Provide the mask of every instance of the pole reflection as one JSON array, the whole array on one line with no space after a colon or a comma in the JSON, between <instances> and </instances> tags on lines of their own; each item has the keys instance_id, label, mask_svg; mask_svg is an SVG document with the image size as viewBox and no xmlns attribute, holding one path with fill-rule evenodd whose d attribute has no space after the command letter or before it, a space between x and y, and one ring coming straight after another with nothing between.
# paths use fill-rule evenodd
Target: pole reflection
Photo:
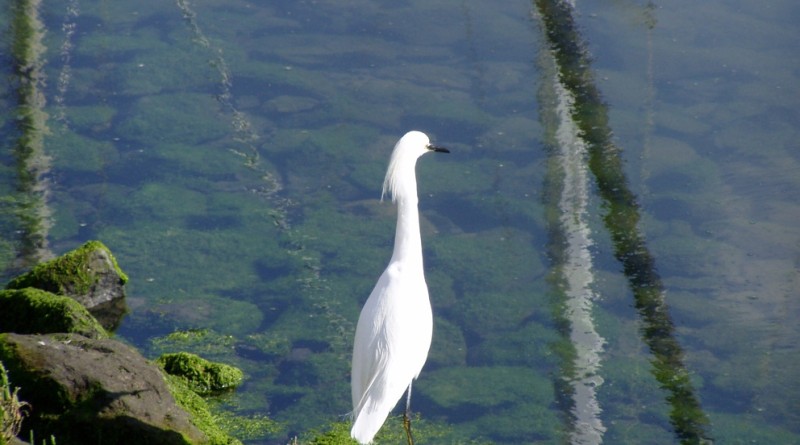
<instances>
[{"instance_id":1,"label":"pole reflection","mask_svg":"<svg viewBox=\"0 0 800 445\"><path fill-rule=\"evenodd\" d=\"M664 296L664 287L656 268L655 261L638 226L640 215L636 196L630 189L624 172L623 151L612 142L608 118L608 110L593 79L590 60L580 33L573 19L573 6L564 0L534 0L534 6L540 20L551 57L557 73L558 83L573 101L570 115L585 146L588 170L594 178L604 209L603 221L612 238L615 257L621 262L625 276L634 295L636 309L642 321L641 334L652 355L652 374L667 393L666 400L670 406L670 422L679 441L683 444L712 443L707 430L709 421L701 406L684 363L684 352L675 337L675 329ZM578 423L572 425L572 443L590 443L582 441ZM577 419L580 404L573 391L573 407L569 417ZM543 75L542 84L552 81ZM568 229L563 226L556 231Z\"/></svg>"}]
</instances>

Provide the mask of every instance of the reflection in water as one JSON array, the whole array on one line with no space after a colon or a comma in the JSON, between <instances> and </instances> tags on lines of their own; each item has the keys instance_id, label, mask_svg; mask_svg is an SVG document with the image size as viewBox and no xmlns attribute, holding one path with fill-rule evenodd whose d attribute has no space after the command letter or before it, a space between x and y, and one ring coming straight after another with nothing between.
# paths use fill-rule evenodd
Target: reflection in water
<instances>
[{"instance_id":1,"label":"reflection in water","mask_svg":"<svg viewBox=\"0 0 800 445\"><path fill-rule=\"evenodd\" d=\"M80 14L80 8L77 0L68 0L66 11L62 24L62 31L64 35L59 54L61 60L62 66L58 76L57 85L57 92L53 99L55 104L56 112L54 119L61 124L65 130L68 126L66 114L65 99L71 79L71 62L74 45L73 38L77 28L76 21Z\"/></svg>"},{"instance_id":2,"label":"reflection in water","mask_svg":"<svg viewBox=\"0 0 800 445\"><path fill-rule=\"evenodd\" d=\"M662 388L668 392L667 400L670 405L670 420L676 435L683 444L709 443L707 431L708 420L699 403L688 372L683 363L683 351L674 334L674 326L664 299L664 288L644 239L638 228L639 212L636 197L628 187L624 171L620 148L613 144L607 116L608 111L593 80L588 56L572 17L572 6L561 0L534 0L559 74L560 83L575 99L572 116L588 149L590 170L593 174L605 208L604 222L611 235L616 257L621 263L634 295L636 308L643 322L642 335L652 354L652 372Z\"/></svg>"},{"instance_id":3,"label":"reflection in water","mask_svg":"<svg viewBox=\"0 0 800 445\"><path fill-rule=\"evenodd\" d=\"M597 298L591 287L594 277L593 263L589 249L592 245L591 231L585 220L588 197L588 174L586 164L586 144L581 138L576 124L573 120L574 98L559 81L552 58L549 53L543 52L539 66L551 81L542 83L539 102L544 108L540 114L550 150L547 179L549 224L550 254L553 264L550 281L553 285L552 291L557 295L559 312L555 316L561 320L572 348L571 357L565 359L561 374L564 384L556 383L564 389L558 392L569 397L567 401L570 443L592 445L601 444L606 430L600 417L601 408L597 398L597 391L603 380L599 373L604 340L595 329L592 313L593 301Z\"/></svg>"},{"instance_id":4,"label":"reflection in water","mask_svg":"<svg viewBox=\"0 0 800 445\"><path fill-rule=\"evenodd\" d=\"M653 53L653 30L656 24L655 10L656 6L651 0L645 5L644 14L644 22L646 26L646 38L647 60L646 76L647 84L647 92L644 105L645 113L645 126L643 134L642 159L646 161L650 158L650 152L652 144L651 136L655 123L654 107L655 95L655 89L654 85L655 81ZM647 186L650 176L650 172L647 168L648 162L641 162L640 182L642 189L641 195L645 197L649 194Z\"/></svg>"},{"instance_id":5,"label":"reflection in water","mask_svg":"<svg viewBox=\"0 0 800 445\"><path fill-rule=\"evenodd\" d=\"M44 152L43 138L47 132L47 115L44 111L45 99L42 90L44 85L43 58L45 48L42 43L44 27L39 18L39 0L18 0L12 4L12 48L8 52L12 55L13 77L11 88L15 90L16 101L14 113L16 132L13 151L16 162L17 194L2 198L4 218L14 218L9 224L14 225L19 236L14 247L16 262L13 267L17 269L24 269L53 256L47 246L47 236L50 226L50 214L47 204L48 185L43 176L49 171L50 161Z\"/></svg>"}]
</instances>

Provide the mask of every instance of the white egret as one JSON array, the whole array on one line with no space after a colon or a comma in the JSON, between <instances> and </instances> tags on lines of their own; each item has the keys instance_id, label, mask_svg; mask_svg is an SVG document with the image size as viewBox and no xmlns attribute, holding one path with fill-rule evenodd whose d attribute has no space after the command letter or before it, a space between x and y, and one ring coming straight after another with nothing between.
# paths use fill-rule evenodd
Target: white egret
<instances>
[{"instance_id":1,"label":"white egret","mask_svg":"<svg viewBox=\"0 0 800 445\"><path fill-rule=\"evenodd\" d=\"M407 387L408 393L404 424L409 442L412 443L409 412L412 380L418 376L427 358L432 336L432 314L427 287L424 276L415 167L417 159L428 152L450 153L447 149L431 145L428 137L420 131L411 131L404 135L395 145L384 182L381 200L388 191L398 208L394 250L388 266L380 277L362 309L357 326L354 343L351 380L354 420L350 435L361 444L370 443Z\"/></svg>"}]
</instances>

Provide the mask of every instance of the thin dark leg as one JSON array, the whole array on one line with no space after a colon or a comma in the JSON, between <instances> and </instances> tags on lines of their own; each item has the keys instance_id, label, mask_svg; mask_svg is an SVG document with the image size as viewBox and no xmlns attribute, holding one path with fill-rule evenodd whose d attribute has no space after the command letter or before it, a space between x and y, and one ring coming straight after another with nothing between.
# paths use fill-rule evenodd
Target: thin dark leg
<instances>
[{"instance_id":1,"label":"thin dark leg","mask_svg":"<svg viewBox=\"0 0 800 445\"><path fill-rule=\"evenodd\" d=\"M408 445L414 445L414 441L411 429L411 410L410 406L411 400L411 394L412 386L410 382L407 391L406 409L405 409L403 417L403 424L407 435Z\"/></svg>"}]
</instances>

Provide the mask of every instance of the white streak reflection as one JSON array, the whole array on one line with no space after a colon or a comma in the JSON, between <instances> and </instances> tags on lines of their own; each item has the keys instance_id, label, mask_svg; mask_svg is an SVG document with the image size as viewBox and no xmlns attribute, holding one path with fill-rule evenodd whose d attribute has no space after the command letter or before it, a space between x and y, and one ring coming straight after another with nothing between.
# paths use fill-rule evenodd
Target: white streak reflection
<instances>
[{"instance_id":1,"label":"white streak reflection","mask_svg":"<svg viewBox=\"0 0 800 445\"><path fill-rule=\"evenodd\" d=\"M557 144L556 151L563 170L563 186L559 201L561 229L565 237L563 273L565 285L565 317L570 323L570 339L575 351L574 364L575 374L568 380L572 390L572 413L575 423L574 428L570 433L570 444L600 444L606 430L600 418L601 409L597 399L597 389L604 382L599 372L604 340L596 331L592 315L592 306L596 296L591 287L593 280L593 266L590 248L592 244L591 231L585 220L588 195L588 178L586 160L586 146L572 117L574 99L557 78L554 83L554 91L558 101L556 105L557 125L556 138Z\"/></svg>"}]
</instances>

